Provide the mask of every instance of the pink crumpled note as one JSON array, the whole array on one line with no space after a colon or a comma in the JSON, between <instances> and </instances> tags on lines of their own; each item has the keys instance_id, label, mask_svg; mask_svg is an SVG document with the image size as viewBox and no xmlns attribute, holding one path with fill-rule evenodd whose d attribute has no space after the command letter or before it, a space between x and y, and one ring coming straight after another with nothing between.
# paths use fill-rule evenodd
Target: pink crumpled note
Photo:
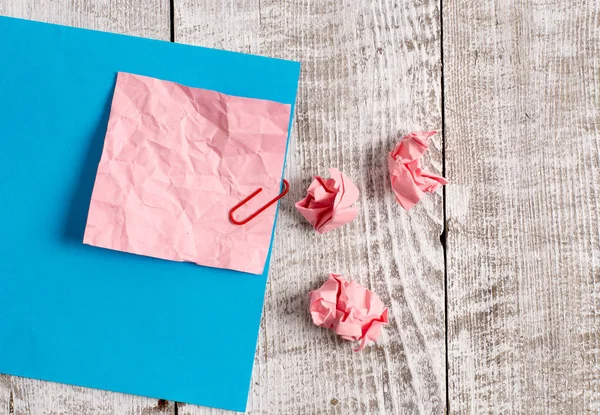
<instances>
[{"instance_id":1,"label":"pink crumpled note","mask_svg":"<svg viewBox=\"0 0 600 415\"><path fill-rule=\"evenodd\" d=\"M436 134L436 131L421 131L419 132L413 132L403 137L403 138L389 155L388 160L388 166L393 189L396 196L397 201L404 209L409 210L424 196L425 192L433 193L437 189L439 185L444 185L448 183L447 179L421 169L421 159L428 147L428 141L430 136Z\"/></svg>"},{"instance_id":2,"label":"pink crumpled note","mask_svg":"<svg viewBox=\"0 0 600 415\"><path fill-rule=\"evenodd\" d=\"M321 327L332 329L338 335L346 340L355 341L360 340L361 342L355 352L361 351L366 345L368 341L377 341L380 335L381 327L388 323L388 310L377 295L354 281L348 281L341 276L331 273L328 279L319 289L310 292L310 311L314 324Z\"/></svg>"},{"instance_id":3,"label":"pink crumpled note","mask_svg":"<svg viewBox=\"0 0 600 415\"><path fill-rule=\"evenodd\" d=\"M91 200L83 243L100 247L176 261L189 261L202 265L259 274L263 272L269 248L276 210L275 204L244 226L233 225L228 218L229 210L260 187L264 190L236 212L236 218L245 218L279 193L285 154L291 106L287 104L226 95L214 91L188 87L172 82L126 73L118 73L105 141Z\"/></svg>"},{"instance_id":4,"label":"pink crumpled note","mask_svg":"<svg viewBox=\"0 0 600 415\"><path fill-rule=\"evenodd\" d=\"M319 176L315 176L315 178L307 190L307 196L302 200L295 204L297 209L314 228L317 232L322 234L335 229L343 225L352 221L357 216L358 210L350 206L359 198L359 193L358 189L347 176L334 167L329 169L331 179L324 179Z\"/></svg>"}]
</instances>

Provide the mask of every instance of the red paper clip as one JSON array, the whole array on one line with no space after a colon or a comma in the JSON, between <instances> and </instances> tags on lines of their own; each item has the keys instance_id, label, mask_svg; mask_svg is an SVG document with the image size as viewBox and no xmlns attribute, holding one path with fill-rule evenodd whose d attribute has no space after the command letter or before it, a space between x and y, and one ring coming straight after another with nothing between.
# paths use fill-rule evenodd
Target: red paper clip
<instances>
[{"instance_id":1,"label":"red paper clip","mask_svg":"<svg viewBox=\"0 0 600 415\"><path fill-rule=\"evenodd\" d=\"M233 217L233 213L239 208L261 192L264 189L260 188L258 189L231 209L229 213L229 218L232 223L238 225L243 225L247 223L269 207L270 206L282 198L288 193L289 189L289 183L283 178L284 189L279 195L270 201L255 212L242 221L238 221Z\"/></svg>"}]
</instances>

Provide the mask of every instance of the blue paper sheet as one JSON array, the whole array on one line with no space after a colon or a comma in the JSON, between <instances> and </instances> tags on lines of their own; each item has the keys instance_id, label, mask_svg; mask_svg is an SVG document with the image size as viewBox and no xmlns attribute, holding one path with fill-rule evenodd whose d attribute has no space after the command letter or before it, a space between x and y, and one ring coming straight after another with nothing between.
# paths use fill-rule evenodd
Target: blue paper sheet
<instances>
[{"instance_id":1,"label":"blue paper sheet","mask_svg":"<svg viewBox=\"0 0 600 415\"><path fill-rule=\"evenodd\" d=\"M9 374L234 410L245 411L268 272L256 275L156 259L82 245L82 240L96 169L100 159L117 71L131 72L230 94L294 104L299 76L299 63L275 59L0 17L0 215L3 219L0 235L0 373Z\"/></svg>"}]
</instances>

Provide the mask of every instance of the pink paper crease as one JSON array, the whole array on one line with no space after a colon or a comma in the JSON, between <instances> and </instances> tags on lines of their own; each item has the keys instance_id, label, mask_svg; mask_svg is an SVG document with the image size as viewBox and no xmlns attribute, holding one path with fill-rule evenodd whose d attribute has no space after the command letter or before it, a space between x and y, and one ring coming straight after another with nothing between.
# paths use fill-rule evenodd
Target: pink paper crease
<instances>
[{"instance_id":1,"label":"pink paper crease","mask_svg":"<svg viewBox=\"0 0 600 415\"><path fill-rule=\"evenodd\" d=\"M396 196L397 201L404 209L409 210L423 197L426 192L432 193L437 189L439 185L444 185L448 183L447 179L421 169L421 159L428 148L428 141L430 136L434 135L437 131L421 131L419 132L413 132L407 135L400 141L389 155L388 160L388 166L393 190Z\"/></svg>"},{"instance_id":2,"label":"pink paper crease","mask_svg":"<svg viewBox=\"0 0 600 415\"><path fill-rule=\"evenodd\" d=\"M230 209L261 186L264 191L237 211L241 218L247 216L279 193L288 133L291 105L263 100L230 96L213 91L188 87L171 82L120 72L117 79L105 141L91 200L83 243L100 247L176 261L187 261L207 266L224 268L258 274L263 272L269 248L276 210L275 204L244 226L233 225L227 217Z\"/></svg>"},{"instance_id":3,"label":"pink paper crease","mask_svg":"<svg viewBox=\"0 0 600 415\"><path fill-rule=\"evenodd\" d=\"M359 198L359 192L357 188L347 176L334 167L329 169L331 179L326 179L316 176L307 191L307 196L302 200L296 203L296 208L313 227L317 232L322 234L335 229L343 225L352 221L357 216L358 210L350 206Z\"/></svg>"},{"instance_id":4,"label":"pink paper crease","mask_svg":"<svg viewBox=\"0 0 600 415\"><path fill-rule=\"evenodd\" d=\"M331 329L338 335L346 340L361 342L355 352L361 351L366 345L368 341L377 341L380 335L381 327L388 323L388 310L377 295L354 281L348 281L338 274L330 274L329 278L319 289L310 292L310 311L313 322L318 326Z\"/></svg>"}]
</instances>

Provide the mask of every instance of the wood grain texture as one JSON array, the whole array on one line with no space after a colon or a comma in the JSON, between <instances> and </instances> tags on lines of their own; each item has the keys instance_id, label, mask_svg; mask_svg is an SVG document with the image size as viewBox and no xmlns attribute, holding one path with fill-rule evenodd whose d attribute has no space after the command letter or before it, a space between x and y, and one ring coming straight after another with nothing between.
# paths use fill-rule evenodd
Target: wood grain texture
<instances>
[{"instance_id":1,"label":"wood grain texture","mask_svg":"<svg viewBox=\"0 0 600 415\"><path fill-rule=\"evenodd\" d=\"M472 1L444 0L444 65L447 173L453 184L447 187L448 241L449 396L451 413L460 414L511 413L598 414L600 410L600 18L600 2L583 0L565 1L538 0Z\"/></svg>"},{"instance_id":2,"label":"wood grain texture","mask_svg":"<svg viewBox=\"0 0 600 415\"><path fill-rule=\"evenodd\" d=\"M164 40L170 40L170 11L169 0L60 0L0 0L0 15L8 16L65 25Z\"/></svg>"},{"instance_id":3,"label":"wood grain texture","mask_svg":"<svg viewBox=\"0 0 600 415\"><path fill-rule=\"evenodd\" d=\"M134 0L130 1L114 0L59 0L48 1L38 0L0 0L0 15L4 15L73 26L167 40L170 36L169 13L169 0ZM0 375L0 414L20 415L63 414L93 415L98 414L174 414L174 403L146 398L23 378Z\"/></svg>"},{"instance_id":4,"label":"wood grain texture","mask_svg":"<svg viewBox=\"0 0 600 415\"><path fill-rule=\"evenodd\" d=\"M249 409L250 414L442 414L445 406L444 255L439 238L443 226L442 195L428 197L408 214L395 203L387 177L386 156L403 132L419 128L441 128L440 43L439 9L436 1L299 0L205 1L175 0L175 41L298 60L302 62L302 73L286 176L291 184L290 194L282 201L255 365ZM317 288L332 270L342 273L373 289L391 309L391 320L379 344L356 354L351 351L351 344L338 340L332 333L312 325L308 311L307 291ZM328 175L327 167L337 167L353 179L361 190L359 217L354 223L324 235L315 234L292 205L303 197L312 175ZM436 136L426 159L432 171L441 172L441 138ZM179 414L192 415L220 412L188 405L179 407Z\"/></svg>"}]
</instances>

